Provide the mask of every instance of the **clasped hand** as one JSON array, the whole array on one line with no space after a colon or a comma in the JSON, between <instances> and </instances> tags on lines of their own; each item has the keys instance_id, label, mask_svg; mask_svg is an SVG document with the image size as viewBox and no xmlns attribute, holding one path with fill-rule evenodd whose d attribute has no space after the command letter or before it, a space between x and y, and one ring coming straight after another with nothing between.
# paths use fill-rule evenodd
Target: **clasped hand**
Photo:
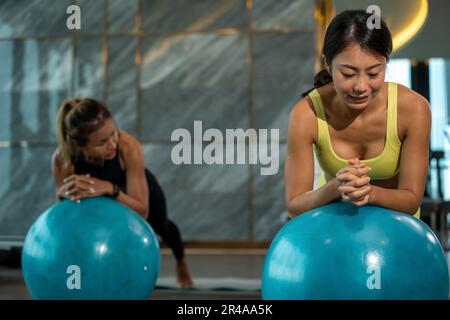
<instances>
[{"instance_id":1,"label":"clasped hand","mask_svg":"<svg viewBox=\"0 0 450 320\"><path fill-rule=\"evenodd\" d=\"M67 198L74 201L78 201L83 198L100 196L108 193L112 188L110 182L102 180L92 177L89 174L85 175L81 175L73 174L63 180L63 185L59 189L57 193L59 198Z\"/></svg>"},{"instance_id":2,"label":"clasped hand","mask_svg":"<svg viewBox=\"0 0 450 320\"><path fill-rule=\"evenodd\" d=\"M342 200L351 202L357 206L362 206L368 203L370 198L371 185L370 184L370 177L368 177L368 172L372 169L356 158L348 160L348 165L337 172L336 177L339 184L338 191L341 196Z\"/></svg>"}]
</instances>

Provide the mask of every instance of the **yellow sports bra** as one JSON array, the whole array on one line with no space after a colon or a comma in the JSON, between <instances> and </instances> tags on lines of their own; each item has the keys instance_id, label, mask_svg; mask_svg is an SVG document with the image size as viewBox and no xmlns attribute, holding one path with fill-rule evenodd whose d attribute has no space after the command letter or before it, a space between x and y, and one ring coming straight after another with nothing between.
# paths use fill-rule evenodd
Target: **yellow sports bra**
<instances>
[{"instance_id":1,"label":"yellow sports bra","mask_svg":"<svg viewBox=\"0 0 450 320\"><path fill-rule=\"evenodd\" d=\"M389 81L388 86L388 99L387 126L385 144L383 151L376 157L360 161L372 168L368 175L373 180L384 180L395 176L399 170L399 161L401 146L401 142L398 136L397 129L397 84ZM322 174L318 181L317 188L321 187L328 181L335 177L336 173L348 164L347 160L343 159L336 154L332 146L327 122L322 101L319 93L317 88L308 94L313 104L316 114L318 126L318 139L317 144L314 144L314 151L317 160L322 170ZM420 215L420 210L415 215L418 219Z\"/></svg>"}]
</instances>

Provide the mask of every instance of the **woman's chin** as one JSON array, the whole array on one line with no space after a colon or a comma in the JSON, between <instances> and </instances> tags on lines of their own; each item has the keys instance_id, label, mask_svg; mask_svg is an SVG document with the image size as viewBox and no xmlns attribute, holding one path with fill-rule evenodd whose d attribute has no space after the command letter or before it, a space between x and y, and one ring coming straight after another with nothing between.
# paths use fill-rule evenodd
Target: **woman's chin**
<instances>
[{"instance_id":1,"label":"woman's chin","mask_svg":"<svg viewBox=\"0 0 450 320\"><path fill-rule=\"evenodd\" d=\"M353 99L349 97L346 100L347 104L350 108L359 110L364 109L369 105L371 100L369 96L368 96L363 99Z\"/></svg>"},{"instance_id":2,"label":"woman's chin","mask_svg":"<svg viewBox=\"0 0 450 320\"><path fill-rule=\"evenodd\" d=\"M104 156L105 161L106 160L110 160L114 159L115 155L115 153L113 154L108 154Z\"/></svg>"},{"instance_id":3,"label":"woman's chin","mask_svg":"<svg viewBox=\"0 0 450 320\"><path fill-rule=\"evenodd\" d=\"M349 104L356 105L366 105L369 101L371 96L367 95L363 97L354 97L349 95L348 97L347 95L347 101Z\"/></svg>"}]
</instances>

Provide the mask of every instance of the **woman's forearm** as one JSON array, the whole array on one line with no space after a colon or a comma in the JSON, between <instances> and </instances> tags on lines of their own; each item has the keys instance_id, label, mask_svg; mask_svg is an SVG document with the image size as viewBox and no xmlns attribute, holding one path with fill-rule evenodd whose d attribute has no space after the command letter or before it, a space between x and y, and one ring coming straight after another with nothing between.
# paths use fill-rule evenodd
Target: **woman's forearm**
<instances>
[{"instance_id":1,"label":"woman's forearm","mask_svg":"<svg viewBox=\"0 0 450 320\"><path fill-rule=\"evenodd\" d=\"M393 210L402 212L410 214L415 214L419 208L421 203L422 198L415 195L412 191L403 189L388 189L377 186L371 185L371 190L369 196L369 204L371 204L387 208Z\"/></svg>"},{"instance_id":2,"label":"woman's forearm","mask_svg":"<svg viewBox=\"0 0 450 320\"><path fill-rule=\"evenodd\" d=\"M318 207L322 206L336 200L340 198L338 190L338 182L336 178L334 178L318 189L311 191L309 191L294 197L287 203L287 207L290 217L294 217Z\"/></svg>"},{"instance_id":3,"label":"woman's forearm","mask_svg":"<svg viewBox=\"0 0 450 320\"><path fill-rule=\"evenodd\" d=\"M133 210L140 215L146 220L149 214L148 209L144 204L132 197L126 194L125 192L121 191L116 199L118 201L122 203ZM106 193L108 195L112 195L112 188L111 186L111 191Z\"/></svg>"}]
</instances>

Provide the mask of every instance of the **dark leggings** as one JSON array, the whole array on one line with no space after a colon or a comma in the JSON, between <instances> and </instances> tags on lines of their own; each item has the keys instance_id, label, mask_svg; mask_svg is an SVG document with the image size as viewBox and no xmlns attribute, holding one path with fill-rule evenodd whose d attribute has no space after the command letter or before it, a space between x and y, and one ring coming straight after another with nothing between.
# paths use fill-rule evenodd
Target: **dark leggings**
<instances>
[{"instance_id":1,"label":"dark leggings","mask_svg":"<svg viewBox=\"0 0 450 320\"><path fill-rule=\"evenodd\" d=\"M149 190L149 216L147 220L155 232L160 235L162 239L171 249L177 261L183 260L184 255L184 249L179 230L175 224L170 220L168 218L165 197L163 192L159 184L153 174L147 169L145 169L146 178Z\"/></svg>"}]
</instances>

